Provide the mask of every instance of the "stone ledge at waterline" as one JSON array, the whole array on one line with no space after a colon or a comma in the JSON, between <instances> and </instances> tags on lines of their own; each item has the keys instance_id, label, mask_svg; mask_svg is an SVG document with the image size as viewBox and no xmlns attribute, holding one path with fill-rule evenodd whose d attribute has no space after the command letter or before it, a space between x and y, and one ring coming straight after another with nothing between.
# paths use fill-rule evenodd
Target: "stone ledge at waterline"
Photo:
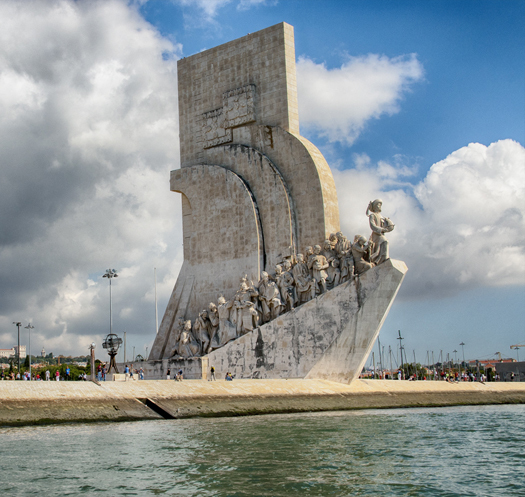
<instances>
[{"instance_id":1,"label":"stone ledge at waterline","mask_svg":"<svg viewBox=\"0 0 525 497\"><path fill-rule=\"evenodd\" d=\"M350 385L323 380L288 379L290 380L242 380L209 382L201 380L186 380L182 382L162 380L97 383L87 382L0 382L0 426L9 426L71 422L143 420L149 419L232 416L258 414L379 408L525 403L525 383L457 383L422 381L356 380Z\"/></svg>"}]
</instances>

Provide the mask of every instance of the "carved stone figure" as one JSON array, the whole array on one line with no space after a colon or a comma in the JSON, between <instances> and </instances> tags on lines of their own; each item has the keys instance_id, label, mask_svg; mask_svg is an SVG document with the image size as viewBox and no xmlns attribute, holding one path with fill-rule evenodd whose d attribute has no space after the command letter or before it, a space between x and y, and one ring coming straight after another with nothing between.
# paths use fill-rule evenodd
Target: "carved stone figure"
<instances>
[{"instance_id":1,"label":"carved stone figure","mask_svg":"<svg viewBox=\"0 0 525 497\"><path fill-rule=\"evenodd\" d=\"M219 317L217 307L214 303L210 303L208 309L208 317L210 328L209 326L210 342L210 349L218 348L220 345L218 338L219 321Z\"/></svg>"},{"instance_id":2,"label":"carved stone figure","mask_svg":"<svg viewBox=\"0 0 525 497\"><path fill-rule=\"evenodd\" d=\"M253 301L251 300L258 297L258 293L246 276L241 279L241 285L234 298L234 302L230 314L230 320L236 327L237 335L241 335L249 331L253 330L253 317L254 315L253 310L257 315L257 310Z\"/></svg>"},{"instance_id":3,"label":"carved stone figure","mask_svg":"<svg viewBox=\"0 0 525 497\"><path fill-rule=\"evenodd\" d=\"M230 316L230 311L233 305L234 301L229 301L227 302L223 296L219 296L217 309L219 318L219 328L218 333L219 337L218 341L221 346L227 343L231 340L237 337L236 326L229 320Z\"/></svg>"},{"instance_id":4,"label":"carved stone figure","mask_svg":"<svg viewBox=\"0 0 525 497\"><path fill-rule=\"evenodd\" d=\"M238 319L236 328L238 336L241 336L253 330L256 326L259 317L257 311L253 302L246 300L237 300L237 298L234 302L234 306L237 311L237 319Z\"/></svg>"},{"instance_id":5,"label":"carved stone figure","mask_svg":"<svg viewBox=\"0 0 525 497\"><path fill-rule=\"evenodd\" d=\"M355 267L355 274L361 274L374 266L375 265L367 260L370 256L370 248L365 237L361 235L356 235L354 245L353 243L352 250Z\"/></svg>"},{"instance_id":6,"label":"carved stone figure","mask_svg":"<svg viewBox=\"0 0 525 497\"><path fill-rule=\"evenodd\" d=\"M394 225L389 218L385 218L381 215L382 205L382 199L377 199L369 203L366 213L369 218L369 222L372 233L370 239L372 246L371 262L372 262L378 265L389 259L389 250L388 241L383 233L391 232L394 229Z\"/></svg>"},{"instance_id":7,"label":"carved stone figure","mask_svg":"<svg viewBox=\"0 0 525 497\"><path fill-rule=\"evenodd\" d=\"M326 258L328 263L329 263L334 259L336 258L336 253L334 249L333 251L332 245L330 240L325 240L323 244L323 248L321 252L321 256L322 255Z\"/></svg>"},{"instance_id":8,"label":"carved stone figure","mask_svg":"<svg viewBox=\"0 0 525 497\"><path fill-rule=\"evenodd\" d=\"M351 248L352 246L350 242L341 232L336 233L337 242L335 246L335 251L339 260L340 278L340 283L343 283L349 280L353 275L353 269L354 263Z\"/></svg>"},{"instance_id":9,"label":"carved stone figure","mask_svg":"<svg viewBox=\"0 0 525 497\"><path fill-rule=\"evenodd\" d=\"M332 249L335 250L338 241L337 234L335 233L331 233L329 237L329 239L331 246Z\"/></svg>"},{"instance_id":10,"label":"carved stone figure","mask_svg":"<svg viewBox=\"0 0 525 497\"><path fill-rule=\"evenodd\" d=\"M281 265L276 265L276 274L275 279L280 291L281 300L287 311L294 310L295 301L294 279L291 273L287 271L283 271Z\"/></svg>"},{"instance_id":11,"label":"carved stone figure","mask_svg":"<svg viewBox=\"0 0 525 497\"><path fill-rule=\"evenodd\" d=\"M313 256L310 257L308 266L309 266L312 272L312 275L315 280L317 284L317 289L316 293L322 294L326 292L326 283L328 263L325 257L321 253L321 245L315 245L313 250L314 250Z\"/></svg>"},{"instance_id":12,"label":"carved stone figure","mask_svg":"<svg viewBox=\"0 0 525 497\"><path fill-rule=\"evenodd\" d=\"M195 337L198 342L200 342L201 348L201 354L205 354L209 352L210 341L209 328L210 324L208 318L208 314L206 310L203 310L195 321L193 328Z\"/></svg>"},{"instance_id":13,"label":"carved stone figure","mask_svg":"<svg viewBox=\"0 0 525 497\"><path fill-rule=\"evenodd\" d=\"M311 276L313 277L312 266L315 255L312 246L307 246L305 250L305 263L306 263L309 270Z\"/></svg>"},{"instance_id":14,"label":"carved stone figure","mask_svg":"<svg viewBox=\"0 0 525 497\"><path fill-rule=\"evenodd\" d=\"M311 276L307 265L304 261L303 254L297 254L297 262L292 270L294 278L299 303L307 302L315 297L316 286L315 281Z\"/></svg>"},{"instance_id":15,"label":"carved stone figure","mask_svg":"<svg viewBox=\"0 0 525 497\"><path fill-rule=\"evenodd\" d=\"M340 277L339 260L335 257L330 264L327 270L327 280L326 278L327 289L331 290L340 283Z\"/></svg>"},{"instance_id":16,"label":"carved stone figure","mask_svg":"<svg viewBox=\"0 0 525 497\"><path fill-rule=\"evenodd\" d=\"M261 274L261 279L259 283L259 298L262 308L262 320L264 324L275 318L280 314L282 303L280 299L280 293L276 283L270 280L267 272L263 271Z\"/></svg>"},{"instance_id":17,"label":"carved stone figure","mask_svg":"<svg viewBox=\"0 0 525 497\"><path fill-rule=\"evenodd\" d=\"M337 241L334 247L336 253L341 263L341 259L351 250L351 244L343 234L342 232L337 232L336 237Z\"/></svg>"},{"instance_id":18,"label":"carved stone figure","mask_svg":"<svg viewBox=\"0 0 525 497\"><path fill-rule=\"evenodd\" d=\"M194 357L199 355L201 349L200 344L196 341L194 336L192 332L192 325L191 320L187 320L185 323L179 340L178 353L181 357L186 358Z\"/></svg>"},{"instance_id":19,"label":"carved stone figure","mask_svg":"<svg viewBox=\"0 0 525 497\"><path fill-rule=\"evenodd\" d=\"M327 288L331 289L339 283L340 277L340 266L337 254L333 246L332 247L332 243L329 239L325 241L321 253L326 259L328 263L326 283L327 283Z\"/></svg>"}]
</instances>

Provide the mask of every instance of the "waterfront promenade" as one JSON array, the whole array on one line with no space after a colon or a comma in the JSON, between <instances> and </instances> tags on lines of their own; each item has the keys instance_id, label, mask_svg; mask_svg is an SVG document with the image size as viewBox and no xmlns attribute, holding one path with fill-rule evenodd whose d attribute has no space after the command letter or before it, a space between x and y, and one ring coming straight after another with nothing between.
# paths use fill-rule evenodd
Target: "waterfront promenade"
<instances>
[{"instance_id":1,"label":"waterfront promenade","mask_svg":"<svg viewBox=\"0 0 525 497\"><path fill-rule=\"evenodd\" d=\"M525 383L451 383L440 381L357 380L348 385L322 380L289 379L285 380L243 380L210 382L201 380L185 380L181 382L164 380L116 382L38 382L0 381L0 426L72 422L186 418L202 416L234 416L256 414L382 408L525 403Z\"/></svg>"}]
</instances>

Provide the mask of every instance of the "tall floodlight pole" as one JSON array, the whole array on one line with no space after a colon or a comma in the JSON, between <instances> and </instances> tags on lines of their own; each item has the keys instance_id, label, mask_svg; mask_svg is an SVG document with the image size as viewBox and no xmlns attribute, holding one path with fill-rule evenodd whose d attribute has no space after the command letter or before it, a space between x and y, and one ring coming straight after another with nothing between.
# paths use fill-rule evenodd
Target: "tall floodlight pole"
<instances>
[{"instance_id":1,"label":"tall floodlight pole","mask_svg":"<svg viewBox=\"0 0 525 497\"><path fill-rule=\"evenodd\" d=\"M20 374L20 328L22 324L21 322L12 322L17 326L18 330L18 347L17 351L18 361L18 374Z\"/></svg>"},{"instance_id":2,"label":"tall floodlight pole","mask_svg":"<svg viewBox=\"0 0 525 497\"><path fill-rule=\"evenodd\" d=\"M155 298L155 321L156 333L158 333L158 316L157 297L157 277L156 268L154 268L154 278Z\"/></svg>"},{"instance_id":3,"label":"tall floodlight pole","mask_svg":"<svg viewBox=\"0 0 525 497\"><path fill-rule=\"evenodd\" d=\"M466 343L462 342L459 344L462 348L463 364L465 363L464 348L465 344ZM461 367L460 369L460 375L461 373Z\"/></svg>"},{"instance_id":4,"label":"tall floodlight pole","mask_svg":"<svg viewBox=\"0 0 525 497\"><path fill-rule=\"evenodd\" d=\"M33 326L29 323L25 328L29 330L29 344L28 342L29 348L29 379L31 382L32 377L31 372L31 330L34 329L34 326Z\"/></svg>"},{"instance_id":5,"label":"tall floodlight pole","mask_svg":"<svg viewBox=\"0 0 525 497\"><path fill-rule=\"evenodd\" d=\"M103 278L108 278L109 282L110 305L110 334L112 334L112 293L111 286L112 278L117 277L118 277L117 271L114 269L107 269L105 275L104 273Z\"/></svg>"},{"instance_id":6,"label":"tall floodlight pole","mask_svg":"<svg viewBox=\"0 0 525 497\"><path fill-rule=\"evenodd\" d=\"M518 351L517 352L517 362L519 362L519 348L520 347L516 346L515 345L514 350Z\"/></svg>"}]
</instances>

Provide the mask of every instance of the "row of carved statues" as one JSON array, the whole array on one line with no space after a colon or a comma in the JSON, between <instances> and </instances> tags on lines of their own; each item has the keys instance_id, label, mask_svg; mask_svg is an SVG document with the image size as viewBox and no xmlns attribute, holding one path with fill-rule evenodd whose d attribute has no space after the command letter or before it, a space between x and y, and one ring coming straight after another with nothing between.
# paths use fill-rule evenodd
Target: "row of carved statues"
<instances>
[{"instance_id":1,"label":"row of carved statues","mask_svg":"<svg viewBox=\"0 0 525 497\"><path fill-rule=\"evenodd\" d=\"M275 267L275 273L271 275L263 271L257 286L246 275L241 279L240 288L229 302L222 295L218 300L218 304L210 303L208 309L202 311L194 322L180 318L175 330L175 349L171 352L174 357L188 358L204 355L238 337L243 335L306 302L382 263L389 258L388 242L384 234L393 230L394 226L388 218L383 218L381 214L382 201L378 199L369 204L367 212L372 233L369 240L361 235L355 235L353 244L340 232L331 235L322 245L308 246L304 253L286 259Z\"/></svg>"}]
</instances>

